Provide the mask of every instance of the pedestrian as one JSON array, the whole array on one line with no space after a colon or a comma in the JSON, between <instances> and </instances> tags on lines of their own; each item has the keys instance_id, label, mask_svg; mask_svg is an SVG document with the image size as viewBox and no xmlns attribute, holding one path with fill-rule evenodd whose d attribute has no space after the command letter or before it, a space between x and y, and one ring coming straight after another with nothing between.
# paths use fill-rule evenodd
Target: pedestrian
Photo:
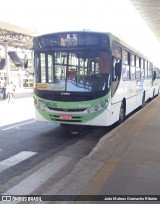
<instances>
[{"instance_id":1,"label":"pedestrian","mask_svg":"<svg viewBox=\"0 0 160 204\"><path fill-rule=\"evenodd\" d=\"M3 83L2 92L3 90L3 99L6 99L6 92L7 84L6 79Z\"/></svg>"},{"instance_id":2,"label":"pedestrian","mask_svg":"<svg viewBox=\"0 0 160 204\"><path fill-rule=\"evenodd\" d=\"M6 89L6 91L8 99L8 103L12 102L13 104L13 91L14 93L13 83L12 82L8 82Z\"/></svg>"}]
</instances>

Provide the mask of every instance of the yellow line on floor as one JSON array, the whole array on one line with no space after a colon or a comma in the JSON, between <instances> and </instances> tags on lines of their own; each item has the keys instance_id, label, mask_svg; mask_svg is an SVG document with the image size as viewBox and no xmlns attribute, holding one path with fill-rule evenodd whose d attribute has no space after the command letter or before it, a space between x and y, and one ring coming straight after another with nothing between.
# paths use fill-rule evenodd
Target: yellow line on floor
<instances>
[{"instance_id":1,"label":"yellow line on floor","mask_svg":"<svg viewBox=\"0 0 160 204\"><path fill-rule=\"evenodd\" d=\"M98 193L101 188L109 178L114 169L120 160L120 158L113 157L107 162L104 165L99 171L91 180L86 187L82 192L81 195L95 195ZM148 122L148 121L153 115L160 107L160 100L158 100L156 101L148 107L146 107L144 111L140 113L135 123L132 122L132 127L130 123L127 125L126 129L128 129L128 133L133 135L136 136L140 130L144 125L144 124ZM88 204L91 202L89 201L75 201L76 204Z\"/></svg>"},{"instance_id":2,"label":"yellow line on floor","mask_svg":"<svg viewBox=\"0 0 160 204\"><path fill-rule=\"evenodd\" d=\"M97 193L107 180L112 172L113 172L113 170L116 166L119 161L119 159L115 158L111 158L99 171L92 179L88 184L84 190L85 191L82 191L81 195L95 195ZM77 201L74 203L78 204L82 204L80 203L87 204L91 202L89 201Z\"/></svg>"},{"instance_id":3,"label":"yellow line on floor","mask_svg":"<svg viewBox=\"0 0 160 204\"><path fill-rule=\"evenodd\" d=\"M137 135L142 127L146 124L153 115L160 107L160 101L158 100L156 101L148 107L147 106L143 112L141 112L141 113L137 119L136 123L133 124L129 129L130 129L129 131L133 133L131 134Z\"/></svg>"}]
</instances>

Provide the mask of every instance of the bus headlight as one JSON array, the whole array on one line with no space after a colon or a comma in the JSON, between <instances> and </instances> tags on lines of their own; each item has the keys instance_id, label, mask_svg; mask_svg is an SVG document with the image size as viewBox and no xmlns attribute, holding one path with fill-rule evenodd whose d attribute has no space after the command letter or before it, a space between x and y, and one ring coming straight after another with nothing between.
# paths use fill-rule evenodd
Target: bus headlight
<instances>
[{"instance_id":1,"label":"bus headlight","mask_svg":"<svg viewBox=\"0 0 160 204\"><path fill-rule=\"evenodd\" d=\"M101 107L104 108L107 106L108 106L109 102L107 99L103 102L101 102Z\"/></svg>"},{"instance_id":2,"label":"bus headlight","mask_svg":"<svg viewBox=\"0 0 160 204\"><path fill-rule=\"evenodd\" d=\"M93 108L89 108L86 110L84 111L87 113L93 113L94 111L94 106Z\"/></svg>"},{"instance_id":3,"label":"bus headlight","mask_svg":"<svg viewBox=\"0 0 160 204\"><path fill-rule=\"evenodd\" d=\"M108 106L109 102L107 99L105 101L101 102L101 104L95 106L87 109L86 111L85 109L85 113L92 113L97 112L104 109Z\"/></svg>"},{"instance_id":4,"label":"bus headlight","mask_svg":"<svg viewBox=\"0 0 160 204\"><path fill-rule=\"evenodd\" d=\"M100 105L94 107L95 112L99 111L101 107L100 106Z\"/></svg>"},{"instance_id":5,"label":"bus headlight","mask_svg":"<svg viewBox=\"0 0 160 204\"><path fill-rule=\"evenodd\" d=\"M34 104L37 105L38 103L37 99L34 97L33 96L34 100Z\"/></svg>"}]
</instances>

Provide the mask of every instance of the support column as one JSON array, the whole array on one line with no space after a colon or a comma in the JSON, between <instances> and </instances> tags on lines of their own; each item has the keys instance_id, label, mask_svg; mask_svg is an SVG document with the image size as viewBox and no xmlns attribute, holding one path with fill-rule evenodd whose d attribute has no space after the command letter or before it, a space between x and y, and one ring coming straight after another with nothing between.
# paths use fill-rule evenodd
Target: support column
<instances>
[{"instance_id":1,"label":"support column","mask_svg":"<svg viewBox=\"0 0 160 204\"><path fill-rule=\"evenodd\" d=\"M5 58L6 62L7 76L7 82L10 82L11 80L10 67L9 61L8 50L8 45L6 42L5 49Z\"/></svg>"},{"instance_id":2,"label":"support column","mask_svg":"<svg viewBox=\"0 0 160 204\"><path fill-rule=\"evenodd\" d=\"M20 70L20 88L23 88L23 71L21 66L19 72Z\"/></svg>"}]
</instances>

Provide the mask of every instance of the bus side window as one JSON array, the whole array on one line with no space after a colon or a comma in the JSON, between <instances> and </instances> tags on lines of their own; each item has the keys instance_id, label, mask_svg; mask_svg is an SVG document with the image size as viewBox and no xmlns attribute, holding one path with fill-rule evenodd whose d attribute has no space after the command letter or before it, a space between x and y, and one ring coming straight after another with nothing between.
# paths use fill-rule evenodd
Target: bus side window
<instances>
[{"instance_id":1,"label":"bus side window","mask_svg":"<svg viewBox=\"0 0 160 204\"><path fill-rule=\"evenodd\" d=\"M122 55L123 53L122 60L123 58L122 72L122 76L123 80L130 80L130 74L129 59L129 52L127 50L123 49Z\"/></svg>"},{"instance_id":2,"label":"bus side window","mask_svg":"<svg viewBox=\"0 0 160 204\"><path fill-rule=\"evenodd\" d=\"M145 75L144 64L144 59L141 58L140 60L141 74L141 79L144 79L145 77L144 73Z\"/></svg>"},{"instance_id":3,"label":"bus side window","mask_svg":"<svg viewBox=\"0 0 160 204\"><path fill-rule=\"evenodd\" d=\"M145 59L144 65L145 71L145 79L149 78L148 77L148 63Z\"/></svg>"},{"instance_id":4,"label":"bus side window","mask_svg":"<svg viewBox=\"0 0 160 204\"><path fill-rule=\"evenodd\" d=\"M103 52L100 54L99 63L99 73L103 74L110 73L109 64L109 53L105 52Z\"/></svg>"},{"instance_id":5,"label":"bus side window","mask_svg":"<svg viewBox=\"0 0 160 204\"><path fill-rule=\"evenodd\" d=\"M129 56L130 60L130 78L131 80L135 80L136 75L136 71L135 73L136 70L135 67L136 69L135 64L135 58L136 56L132 53L131 52Z\"/></svg>"},{"instance_id":6,"label":"bus side window","mask_svg":"<svg viewBox=\"0 0 160 204\"><path fill-rule=\"evenodd\" d=\"M121 61L122 60L118 59L115 65L115 79L119 81L120 80L121 72Z\"/></svg>"},{"instance_id":7,"label":"bus side window","mask_svg":"<svg viewBox=\"0 0 160 204\"><path fill-rule=\"evenodd\" d=\"M112 45L112 80L115 81L119 81L120 79L121 73L121 69L122 49L118 44L114 43Z\"/></svg>"}]
</instances>

